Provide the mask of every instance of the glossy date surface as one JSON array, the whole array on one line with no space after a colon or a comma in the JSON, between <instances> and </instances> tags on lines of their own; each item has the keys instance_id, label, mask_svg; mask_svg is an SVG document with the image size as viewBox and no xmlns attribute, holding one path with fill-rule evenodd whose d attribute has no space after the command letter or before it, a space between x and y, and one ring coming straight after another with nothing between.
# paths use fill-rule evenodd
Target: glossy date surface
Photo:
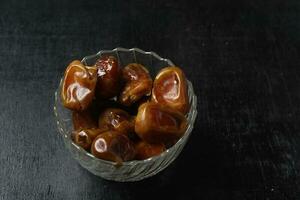
<instances>
[{"instance_id":1,"label":"glossy date surface","mask_svg":"<svg viewBox=\"0 0 300 200\"><path fill-rule=\"evenodd\" d=\"M170 107L183 113L185 115L189 108L189 102L187 88L187 84L185 76L181 69L177 67L166 67L161 70L156 77L153 84L152 95L152 101L153 101L162 105L165 105Z\"/></svg>"},{"instance_id":2,"label":"glossy date surface","mask_svg":"<svg viewBox=\"0 0 300 200\"><path fill-rule=\"evenodd\" d=\"M76 144L80 146L86 150L89 150L94 139L100 134L108 130L108 129L101 128L101 129L96 128L92 128L90 129L82 129L73 131L72 136L71 134L72 139Z\"/></svg>"},{"instance_id":3,"label":"glossy date surface","mask_svg":"<svg viewBox=\"0 0 300 200\"><path fill-rule=\"evenodd\" d=\"M176 139L180 138L184 133L186 129L187 125L187 120L183 114L175 110L168 107L157 104L153 102L149 102L144 104L139 107L138 114L136 118L135 131L140 138L147 142L152 143L167 143Z\"/></svg>"},{"instance_id":4,"label":"glossy date surface","mask_svg":"<svg viewBox=\"0 0 300 200\"><path fill-rule=\"evenodd\" d=\"M150 75L147 69L143 66L139 64L135 63L132 63L128 65L122 70L122 78L124 82L125 80L125 85L119 97L119 102L125 106L129 106L141 99L144 96L148 96L151 94L152 84L152 80Z\"/></svg>"},{"instance_id":5,"label":"glossy date surface","mask_svg":"<svg viewBox=\"0 0 300 200\"><path fill-rule=\"evenodd\" d=\"M101 127L107 127L113 130L115 130L119 132L124 134L128 134L134 131L134 123L135 118L131 116L125 111L121 109L115 108L107 108L100 114L99 119L98 126Z\"/></svg>"},{"instance_id":6,"label":"glossy date surface","mask_svg":"<svg viewBox=\"0 0 300 200\"><path fill-rule=\"evenodd\" d=\"M127 136L123 134L116 131L107 131L103 133L96 137L92 144L91 151L91 152L95 157L106 160L113 161L119 163L123 163L121 162L131 160L134 158L135 154L135 149L132 142L131 142Z\"/></svg>"},{"instance_id":7,"label":"glossy date surface","mask_svg":"<svg viewBox=\"0 0 300 200\"><path fill-rule=\"evenodd\" d=\"M97 80L97 71L95 67L84 66L80 61L76 60L70 63L65 72L62 88L61 95L62 102L64 106L72 110L82 111L88 108L92 101L94 97L94 92Z\"/></svg>"},{"instance_id":8,"label":"glossy date surface","mask_svg":"<svg viewBox=\"0 0 300 200\"><path fill-rule=\"evenodd\" d=\"M97 69L97 79L96 94L98 98L106 99L111 98L117 95L119 91L120 84L120 80L119 79L120 73L118 64L118 60L115 57L111 56L104 56L96 61L95 66Z\"/></svg>"}]
</instances>

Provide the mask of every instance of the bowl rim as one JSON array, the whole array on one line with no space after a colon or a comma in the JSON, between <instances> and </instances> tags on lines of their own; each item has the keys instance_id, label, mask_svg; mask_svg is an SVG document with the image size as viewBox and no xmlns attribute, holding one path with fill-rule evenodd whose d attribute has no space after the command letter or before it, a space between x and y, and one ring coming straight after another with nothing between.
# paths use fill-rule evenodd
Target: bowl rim
<instances>
[{"instance_id":1,"label":"bowl rim","mask_svg":"<svg viewBox=\"0 0 300 200\"><path fill-rule=\"evenodd\" d=\"M120 60L119 54L118 53L119 51L126 52L133 52L135 60L136 60L136 56L135 52L139 52L139 53L147 55L151 55L155 57L157 59L161 61L167 62L169 66L174 66L174 63L170 60L171 59L163 58L156 53L152 51L145 51L135 47L129 49L121 47L118 47L111 50L101 50L99 51L95 54L89 55L84 57L81 61L82 63L87 64L86 61L87 60L93 57L97 56L101 56L103 54L108 53L112 53L112 52L116 53L118 60Z\"/></svg>"},{"instance_id":2,"label":"bowl rim","mask_svg":"<svg viewBox=\"0 0 300 200\"><path fill-rule=\"evenodd\" d=\"M143 160L134 160L122 162L122 166L133 166L131 165L136 164L145 163L143 164L154 162L159 158L164 157L172 151L179 145L187 140L191 133L193 129L196 117L197 117L197 96L195 95L192 83L187 79L188 90L192 92L191 103L189 113L190 111L191 118L190 122L183 136L172 146L160 154ZM57 125L58 131L64 138L66 142L66 138L75 148L86 155L92 159L96 160L98 162L102 162L106 164L113 165L117 165L117 163L115 162L102 159L96 157L75 143L73 141L69 135L69 131L64 129L61 125L60 118L57 109L58 105L60 102L59 97L60 99L59 91L62 85L64 74L60 79L59 85L55 92L55 100L53 108L54 113ZM152 55L157 59L161 61L167 62L169 66L175 66L173 62L169 59L163 58L154 52L150 51L144 51L138 48L132 48L128 49L120 47L118 47L111 50L101 50L94 54L86 56L80 61L84 64L87 64L86 60L96 56L100 56L105 53L116 53L119 61L118 51L129 52L133 52L135 58L135 52L137 52L148 55Z\"/></svg>"}]
</instances>

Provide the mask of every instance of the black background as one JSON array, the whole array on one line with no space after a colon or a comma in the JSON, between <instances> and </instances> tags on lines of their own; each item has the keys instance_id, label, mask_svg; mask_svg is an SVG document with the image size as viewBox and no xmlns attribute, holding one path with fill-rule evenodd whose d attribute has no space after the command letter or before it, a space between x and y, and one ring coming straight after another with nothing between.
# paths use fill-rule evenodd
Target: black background
<instances>
[{"instance_id":1,"label":"black background","mask_svg":"<svg viewBox=\"0 0 300 200\"><path fill-rule=\"evenodd\" d=\"M0 199L158 199L162 197L168 199L300 199L299 175L300 165L300 61L299 57L300 45L300 1L220 1L211 0L195 1L97 1L33 1L1 0L0 5L0 123L1 130L0 147ZM53 111L54 92L57 88L59 79L68 63L74 59L79 59L103 49L112 49L119 46L128 48L135 47L156 52L161 56L169 58L184 69L186 75L193 83L198 99L198 116L193 133L185 149L174 163L159 175L137 183L117 183L104 180L89 173L76 163L65 148L56 128Z\"/></svg>"}]
</instances>

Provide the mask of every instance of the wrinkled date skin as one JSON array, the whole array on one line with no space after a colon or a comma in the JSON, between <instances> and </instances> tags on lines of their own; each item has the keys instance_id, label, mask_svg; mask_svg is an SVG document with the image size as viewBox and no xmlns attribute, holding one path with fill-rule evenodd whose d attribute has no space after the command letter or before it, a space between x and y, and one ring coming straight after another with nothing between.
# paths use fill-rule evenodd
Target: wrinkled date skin
<instances>
[{"instance_id":1,"label":"wrinkled date skin","mask_svg":"<svg viewBox=\"0 0 300 200\"><path fill-rule=\"evenodd\" d=\"M111 129L127 135L135 131L134 130L135 117L131 117L127 112L121 109L113 108L108 108L102 112L99 117L98 127L107 127Z\"/></svg>"},{"instance_id":2,"label":"wrinkled date skin","mask_svg":"<svg viewBox=\"0 0 300 200\"><path fill-rule=\"evenodd\" d=\"M118 64L118 62L116 58L112 56L106 56L96 61L95 65L97 68L97 75L98 77L96 89L96 96L100 98L105 99L111 98L117 95L119 91L120 85L119 77L120 75Z\"/></svg>"},{"instance_id":3,"label":"wrinkled date skin","mask_svg":"<svg viewBox=\"0 0 300 200\"><path fill-rule=\"evenodd\" d=\"M129 140L127 136L123 134L116 131L108 131L103 133L96 137L92 144L91 149L91 153L96 157L102 159L116 162L120 164L124 161L132 160L135 156L135 149L133 143Z\"/></svg>"},{"instance_id":4,"label":"wrinkled date skin","mask_svg":"<svg viewBox=\"0 0 300 200\"><path fill-rule=\"evenodd\" d=\"M89 129L83 129L74 131L71 136L73 141L78 145L85 149L86 150L90 150L91 146L91 145L93 141L97 136L103 132L107 131L109 129L103 129L105 128L100 129L96 128L93 128Z\"/></svg>"},{"instance_id":5,"label":"wrinkled date skin","mask_svg":"<svg viewBox=\"0 0 300 200\"><path fill-rule=\"evenodd\" d=\"M119 102L124 105L126 106L130 106L131 105L140 99L144 96L148 96L151 94L152 86L152 80L150 75L148 71L145 67L141 65L136 63L134 63L127 65L122 71L122 78L125 82L125 86L122 91L119 97Z\"/></svg>"},{"instance_id":6,"label":"wrinkled date skin","mask_svg":"<svg viewBox=\"0 0 300 200\"><path fill-rule=\"evenodd\" d=\"M175 110L171 108L151 102L143 104L139 107L138 114L136 118L135 129L136 134L145 141L149 143L168 143L178 139L183 135L186 129L187 125L187 121L185 117L182 113Z\"/></svg>"},{"instance_id":7,"label":"wrinkled date skin","mask_svg":"<svg viewBox=\"0 0 300 200\"><path fill-rule=\"evenodd\" d=\"M97 68L93 67L84 66L79 60L75 60L68 66L65 72L62 88L61 95L63 105L68 108L72 110L82 111L86 109L90 105L92 101L94 96L94 92L97 80Z\"/></svg>"},{"instance_id":8,"label":"wrinkled date skin","mask_svg":"<svg viewBox=\"0 0 300 200\"><path fill-rule=\"evenodd\" d=\"M135 145L136 153L135 159L139 160L143 160L160 154L164 151L166 150L165 145L163 144L150 144L143 141L140 141Z\"/></svg>"},{"instance_id":9,"label":"wrinkled date skin","mask_svg":"<svg viewBox=\"0 0 300 200\"><path fill-rule=\"evenodd\" d=\"M177 110L184 114L186 114L189 108L189 104L187 88L187 84L185 76L181 69L177 67L166 67L161 70L156 77L153 84L152 95L152 101L153 101L162 105L165 105Z\"/></svg>"}]
</instances>

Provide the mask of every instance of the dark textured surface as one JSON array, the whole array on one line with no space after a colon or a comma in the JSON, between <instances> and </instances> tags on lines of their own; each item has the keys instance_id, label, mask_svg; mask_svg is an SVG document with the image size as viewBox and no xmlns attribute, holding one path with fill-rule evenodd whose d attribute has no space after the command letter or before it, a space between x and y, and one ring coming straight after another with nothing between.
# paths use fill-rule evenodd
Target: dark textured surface
<instances>
[{"instance_id":1,"label":"dark textured surface","mask_svg":"<svg viewBox=\"0 0 300 200\"><path fill-rule=\"evenodd\" d=\"M162 196L166 196L176 199L300 199L300 69L299 65L300 43L300 2L296 0L292 1L276 1L249 3L222 1L177 1L162 1L155 3L151 1L71 1L7 1L0 1L0 135L0 199L140 199L144 198L155 199ZM113 183L94 176L83 169L71 158L57 132L52 110L54 94L59 78L70 61L96 52L101 49L111 49L118 46L133 47L154 51L164 57L168 57L184 69L188 78L193 82L198 98L198 115L194 131L186 147L178 159L167 169L155 177L136 183Z\"/></svg>"}]
</instances>

